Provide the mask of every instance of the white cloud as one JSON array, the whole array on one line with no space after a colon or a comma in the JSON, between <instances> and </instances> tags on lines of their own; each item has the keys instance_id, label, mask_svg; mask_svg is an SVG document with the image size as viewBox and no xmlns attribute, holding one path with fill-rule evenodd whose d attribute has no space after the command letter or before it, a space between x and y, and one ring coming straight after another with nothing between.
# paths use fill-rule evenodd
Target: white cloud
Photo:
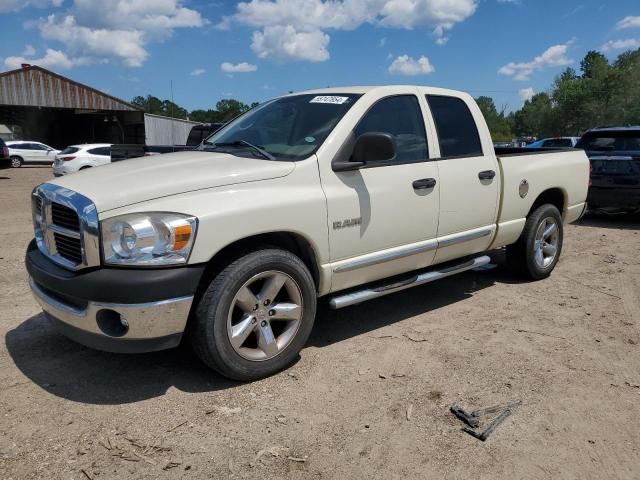
<instances>
[{"instance_id":1,"label":"white cloud","mask_svg":"<svg viewBox=\"0 0 640 480\"><path fill-rule=\"evenodd\" d=\"M530 76L536 71L549 67L569 65L574 61L568 57L567 52L569 48L573 43L573 39L565 44L555 45L549 48L544 52L530 61L517 63L511 62L505 65L498 70L499 74L512 77L513 79L523 81L529 80Z\"/></svg>"},{"instance_id":2,"label":"white cloud","mask_svg":"<svg viewBox=\"0 0 640 480\"><path fill-rule=\"evenodd\" d=\"M285 26L270 26L253 33L251 48L259 58L281 60L305 60L315 62L320 62L328 60L330 56L327 47L330 41L329 36L320 30L298 31L290 25Z\"/></svg>"},{"instance_id":3,"label":"white cloud","mask_svg":"<svg viewBox=\"0 0 640 480\"><path fill-rule=\"evenodd\" d=\"M379 41L378 46L380 47L384 47L386 45L387 39L386 37L382 37Z\"/></svg>"},{"instance_id":4,"label":"white cloud","mask_svg":"<svg viewBox=\"0 0 640 480\"><path fill-rule=\"evenodd\" d=\"M519 97L523 102L529 100L531 100L535 93L533 88L529 87L530 88L524 88L519 90Z\"/></svg>"},{"instance_id":5,"label":"white cloud","mask_svg":"<svg viewBox=\"0 0 640 480\"><path fill-rule=\"evenodd\" d=\"M407 29L411 29L418 26L430 26L435 27L436 36L440 36L443 32L451 29L455 24L463 21L474 14L478 5L477 0L385 0L379 13L379 23L384 26L388 26Z\"/></svg>"},{"instance_id":6,"label":"white cloud","mask_svg":"<svg viewBox=\"0 0 640 480\"><path fill-rule=\"evenodd\" d=\"M628 16L623 19L618 22L617 21L616 27L617 29L640 28L640 16Z\"/></svg>"},{"instance_id":7,"label":"white cloud","mask_svg":"<svg viewBox=\"0 0 640 480\"><path fill-rule=\"evenodd\" d=\"M98 29L92 29L78 24L73 16L69 16L59 19L55 15L50 15L45 23L40 25L41 34L44 39L58 41L66 46L68 55L75 57L82 57L91 58L95 62L106 62L111 56L121 59L125 65L132 67L140 67L148 57L148 53L143 46L145 42L143 32L135 30L112 30L104 28Z\"/></svg>"},{"instance_id":8,"label":"white cloud","mask_svg":"<svg viewBox=\"0 0 640 480\"><path fill-rule=\"evenodd\" d=\"M325 50L330 40L325 30L353 30L366 23L382 27L411 29L424 26L431 28L438 44L443 45L448 39L445 33L475 13L480 0L251 0L237 4L235 15L224 17L215 27L219 29L228 29L233 22L260 28L262 31L254 32L252 46L258 55L263 54L262 58L297 59L316 61L329 58L329 52ZM260 46L265 39L287 44L284 32L294 36L293 42L297 44L305 36L304 43L313 43L310 54L291 56L283 53L283 48L264 48Z\"/></svg>"},{"instance_id":9,"label":"white cloud","mask_svg":"<svg viewBox=\"0 0 640 480\"><path fill-rule=\"evenodd\" d=\"M391 64L388 69L389 73L399 75L411 76L420 75L426 75L434 72L434 68L427 57L423 56L416 60L406 55L400 55Z\"/></svg>"},{"instance_id":10,"label":"white cloud","mask_svg":"<svg viewBox=\"0 0 640 480\"><path fill-rule=\"evenodd\" d=\"M26 58L23 56L11 56L6 58L4 62L6 68L11 70L20 68L23 63L31 64L40 66L44 68L55 70L64 70L69 69L77 65L87 63L87 59L78 58L74 59L69 58L64 52L57 50L47 49L45 55L40 58Z\"/></svg>"},{"instance_id":11,"label":"white cloud","mask_svg":"<svg viewBox=\"0 0 640 480\"><path fill-rule=\"evenodd\" d=\"M237 64L235 64L228 62L223 62L220 67L223 72L232 73L244 73L253 72L257 70L257 66L246 62L242 62Z\"/></svg>"},{"instance_id":12,"label":"white cloud","mask_svg":"<svg viewBox=\"0 0 640 480\"><path fill-rule=\"evenodd\" d=\"M148 57L146 46L150 43L164 40L170 37L176 28L201 27L209 23L195 10L184 7L182 0L74 0L65 14L54 14L35 22L27 22L37 26L43 39L60 43L66 48L59 50L51 50L61 52L74 65L106 62L116 59L131 67L140 67ZM18 2L14 0L0 0L0 11L16 6L52 4L58 6L62 5L63 0L34 0Z\"/></svg>"},{"instance_id":13,"label":"white cloud","mask_svg":"<svg viewBox=\"0 0 640 480\"><path fill-rule=\"evenodd\" d=\"M206 70L202 68L197 68L199 69L195 69L189 74L192 76L199 76L207 72L206 71Z\"/></svg>"},{"instance_id":14,"label":"white cloud","mask_svg":"<svg viewBox=\"0 0 640 480\"><path fill-rule=\"evenodd\" d=\"M0 0L0 13L4 13L16 11L29 7L38 8L57 7L62 6L63 0Z\"/></svg>"},{"instance_id":15,"label":"white cloud","mask_svg":"<svg viewBox=\"0 0 640 480\"><path fill-rule=\"evenodd\" d=\"M33 46L29 44L27 44L26 46L25 44L25 49L23 50L22 55L27 57L35 55L36 52Z\"/></svg>"},{"instance_id":16,"label":"white cloud","mask_svg":"<svg viewBox=\"0 0 640 480\"><path fill-rule=\"evenodd\" d=\"M75 0L71 12L79 24L93 29L132 30L143 32L146 39L161 39L169 37L175 28L201 27L208 23L196 10L183 7L181 0L99 0Z\"/></svg>"},{"instance_id":17,"label":"white cloud","mask_svg":"<svg viewBox=\"0 0 640 480\"><path fill-rule=\"evenodd\" d=\"M640 39L630 38L632 39L618 40L611 40L602 45L600 49L605 52L613 50L632 50L640 48Z\"/></svg>"}]
</instances>

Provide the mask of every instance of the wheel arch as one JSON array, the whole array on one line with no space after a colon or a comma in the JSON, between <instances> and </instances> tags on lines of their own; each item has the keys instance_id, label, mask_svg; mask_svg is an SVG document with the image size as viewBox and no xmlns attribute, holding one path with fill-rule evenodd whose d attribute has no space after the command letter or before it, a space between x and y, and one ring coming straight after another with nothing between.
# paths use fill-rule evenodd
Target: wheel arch
<instances>
[{"instance_id":1,"label":"wheel arch","mask_svg":"<svg viewBox=\"0 0 640 480\"><path fill-rule=\"evenodd\" d=\"M288 231L276 231L274 232L262 233L239 239L227 245L214 254L208 262L200 283L199 291L196 296L205 290L213 277L234 259L241 255L267 247L276 247L290 252L299 257L309 270L313 278L317 291L320 286L320 272L318 260L318 255L310 241L301 234Z\"/></svg>"},{"instance_id":2,"label":"wheel arch","mask_svg":"<svg viewBox=\"0 0 640 480\"><path fill-rule=\"evenodd\" d=\"M558 187L554 187L545 190L539 194L533 203L526 216L529 217L539 206L546 204L551 204L557 207L561 215L564 219L565 210L567 203L567 196L565 191Z\"/></svg>"}]
</instances>

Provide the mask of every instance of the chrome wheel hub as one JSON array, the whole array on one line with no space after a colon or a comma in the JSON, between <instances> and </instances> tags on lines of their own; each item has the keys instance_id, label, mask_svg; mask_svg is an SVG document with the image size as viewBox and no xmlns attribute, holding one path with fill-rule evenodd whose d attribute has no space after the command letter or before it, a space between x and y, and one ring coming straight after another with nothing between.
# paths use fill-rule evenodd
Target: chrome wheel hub
<instances>
[{"instance_id":1,"label":"chrome wheel hub","mask_svg":"<svg viewBox=\"0 0 640 480\"><path fill-rule=\"evenodd\" d=\"M303 308L302 294L298 285L289 275L278 271L266 271L252 277L238 290L232 301L227 320L227 334L233 348L243 358L254 361L263 361L275 357L291 343L301 325Z\"/></svg>"},{"instance_id":2,"label":"chrome wheel hub","mask_svg":"<svg viewBox=\"0 0 640 480\"><path fill-rule=\"evenodd\" d=\"M554 218L549 217L542 220L537 228L534 244L534 258L537 265L541 268L546 268L553 263L557 255L559 243L559 226Z\"/></svg>"}]
</instances>

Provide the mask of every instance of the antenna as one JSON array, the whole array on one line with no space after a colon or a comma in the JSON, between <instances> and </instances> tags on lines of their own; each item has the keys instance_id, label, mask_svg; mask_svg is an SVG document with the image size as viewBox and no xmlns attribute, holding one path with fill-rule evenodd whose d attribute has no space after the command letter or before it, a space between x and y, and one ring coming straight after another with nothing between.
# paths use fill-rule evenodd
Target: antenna
<instances>
[{"instance_id":1,"label":"antenna","mask_svg":"<svg viewBox=\"0 0 640 480\"><path fill-rule=\"evenodd\" d=\"M173 86L173 82L171 78L170 82L170 86L171 102L172 103L171 110L171 115L173 118L173 105L175 104L174 99Z\"/></svg>"}]
</instances>

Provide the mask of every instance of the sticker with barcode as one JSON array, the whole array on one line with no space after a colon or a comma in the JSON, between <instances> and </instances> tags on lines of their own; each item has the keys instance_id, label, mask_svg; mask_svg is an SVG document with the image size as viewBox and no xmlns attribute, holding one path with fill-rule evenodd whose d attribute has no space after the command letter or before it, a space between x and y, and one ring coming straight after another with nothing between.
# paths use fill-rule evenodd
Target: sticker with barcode
<instances>
[{"instance_id":1,"label":"sticker with barcode","mask_svg":"<svg viewBox=\"0 0 640 480\"><path fill-rule=\"evenodd\" d=\"M309 103L316 103L335 104L339 105L344 103L349 100L349 97L335 96L317 96L311 99Z\"/></svg>"}]
</instances>

